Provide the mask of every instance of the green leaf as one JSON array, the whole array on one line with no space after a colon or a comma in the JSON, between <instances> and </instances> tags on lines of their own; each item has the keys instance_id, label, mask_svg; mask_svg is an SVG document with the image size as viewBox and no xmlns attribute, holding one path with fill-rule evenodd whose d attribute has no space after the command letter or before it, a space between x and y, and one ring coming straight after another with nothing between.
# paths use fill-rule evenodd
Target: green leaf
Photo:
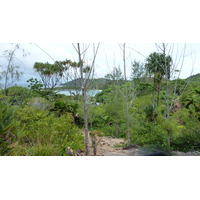
<instances>
[{"instance_id":1,"label":"green leaf","mask_svg":"<svg viewBox=\"0 0 200 200\"><path fill-rule=\"evenodd\" d=\"M190 104L189 106L189 110L193 113L195 113L195 108L193 104Z\"/></svg>"}]
</instances>

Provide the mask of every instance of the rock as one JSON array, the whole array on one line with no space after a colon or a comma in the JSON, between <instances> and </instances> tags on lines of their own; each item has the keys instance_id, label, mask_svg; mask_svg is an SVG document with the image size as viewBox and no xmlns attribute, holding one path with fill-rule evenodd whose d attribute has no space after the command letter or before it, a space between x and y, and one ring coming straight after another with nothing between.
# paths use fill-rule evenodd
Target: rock
<instances>
[{"instance_id":1,"label":"rock","mask_svg":"<svg viewBox=\"0 0 200 200\"><path fill-rule=\"evenodd\" d=\"M178 151L172 151L172 155L175 156L199 156L200 154L197 152L185 152L187 153Z\"/></svg>"},{"instance_id":2,"label":"rock","mask_svg":"<svg viewBox=\"0 0 200 200\"><path fill-rule=\"evenodd\" d=\"M73 156L74 153L72 149L70 148L72 147L67 147L66 150L66 154L70 156Z\"/></svg>"},{"instance_id":3,"label":"rock","mask_svg":"<svg viewBox=\"0 0 200 200\"><path fill-rule=\"evenodd\" d=\"M139 146L135 144L132 144L130 145L122 148L125 149L138 148L136 149L141 148Z\"/></svg>"}]
</instances>

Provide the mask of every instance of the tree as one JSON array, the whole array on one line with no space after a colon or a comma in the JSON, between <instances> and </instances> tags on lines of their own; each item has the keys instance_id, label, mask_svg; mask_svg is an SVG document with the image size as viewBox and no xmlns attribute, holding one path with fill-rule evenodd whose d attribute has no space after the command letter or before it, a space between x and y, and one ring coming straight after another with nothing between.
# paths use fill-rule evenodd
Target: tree
<instances>
[{"instance_id":1,"label":"tree","mask_svg":"<svg viewBox=\"0 0 200 200\"><path fill-rule=\"evenodd\" d=\"M63 73L66 69L65 67L58 62L56 62L53 64L47 63L49 62L45 63L36 62L34 65L34 68L38 74L39 74L44 86L45 91L49 90L51 91L60 83L62 79L61 78L63 77Z\"/></svg>"},{"instance_id":2,"label":"tree","mask_svg":"<svg viewBox=\"0 0 200 200\"><path fill-rule=\"evenodd\" d=\"M113 85L117 85L121 83L122 83L123 79L124 79L122 73L121 69L119 68L121 67L116 68L115 66L113 69L113 72L106 75L105 76L106 79L110 80L115 84Z\"/></svg>"},{"instance_id":3,"label":"tree","mask_svg":"<svg viewBox=\"0 0 200 200\"><path fill-rule=\"evenodd\" d=\"M170 80L170 71L172 63L172 59L171 56L166 56L165 53L159 53L155 52L151 54L150 54L146 61L146 62L145 66L147 71L151 74L153 74L154 84L153 101L153 107L155 107L154 97L156 92L157 94L157 99L156 104L158 107L159 103L161 87L161 83L163 78Z\"/></svg>"},{"instance_id":4,"label":"tree","mask_svg":"<svg viewBox=\"0 0 200 200\"><path fill-rule=\"evenodd\" d=\"M62 77L64 82L63 87L67 82L72 81L76 82L75 83L74 87L76 88L72 88L76 90L76 95L78 95L80 90L80 84L78 84L78 81L80 77L79 67L79 63L75 62L70 61L72 60L66 59L66 60L58 62L57 63L63 66L66 69L63 71L63 75Z\"/></svg>"},{"instance_id":5,"label":"tree","mask_svg":"<svg viewBox=\"0 0 200 200\"><path fill-rule=\"evenodd\" d=\"M4 53L3 57L5 57L6 58L8 62L6 66L5 67L1 66L2 70L0 73L0 79L4 79L4 93L6 97L8 94L8 87L12 85L14 82L19 81L20 76L23 74L23 73L19 71L19 66L16 66L14 62L16 58L16 53L17 51L21 51L23 54L23 56L26 56L27 54L20 44L13 44L13 48L12 50L8 50L4 51Z\"/></svg>"},{"instance_id":6,"label":"tree","mask_svg":"<svg viewBox=\"0 0 200 200\"><path fill-rule=\"evenodd\" d=\"M126 62L127 58L126 57L126 45L124 42L123 44L119 44L119 46L122 52L123 65L124 73L124 80L125 82L124 87L121 91L124 99L125 99L125 115L127 130L127 145L128 147L131 143L131 135L130 124L131 118L130 111L129 111L133 101L135 91L132 92L132 85L127 82L127 76L126 67L127 69Z\"/></svg>"},{"instance_id":7,"label":"tree","mask_svg":"<svg viewBox=\"0 0 200 200\"><path fill-rule=\"evenodd\" d=\"M165 109L163 119L164 117L164 122L163 126L165 126L165 129L167 133L168 143L170 149L171 146L171 137L173 132L172 129L173 129L170 124L172 124L172 121L174 121L171 117L170 112L172 111L173 107L173 100L178 97L177 96L176 89L179 81L179 77L183 66L185 56L186 46L185 44L181 52L177 51L174 51L174 44L167 44L163 43L161 44L156 44L157 50L158 48L158 54L154 53L155 57L157 57L157 60L155 60L156 65L155 63L153 70L155 67L155 72L160 74L160 76L164 77L165 91L166 95L164 97L163 95L165 102ZM172 77L175 79L176 83L174 84L174 88L170 88L170 78ZM172 57L176 58L175 62L172 61ZM173 52L177 52L176 55L173 55ZM177 71L178 73L177 78L176 75ZM156 71L156 67L157 65L157 69ZM161 83L161 79L159 83Z\"/></svg>"},{"instance_id":8,"label":"tree","mask_svg":"<svg viewBox=\"0 0 200 200\"><path fill-rule=\"evenodd\" d=\"M14 126L13 119L14 115L14 111L12 108L12 107L6 105L0 102L0 156L5 155L7 155L12 149L15 145L16 141L15 139L16 139L15 135L13 132L16 127Z\"/></svg>"},{"instance_id":9,"label":"tree","mask_svg":"<svg viewBox=\"0 0 200 200\"><path fill-rule=\"evenodd\" d=\"M82 100L83 104L84 118L84 126L85 138L85 142L86 156L90 155L89 154L89 139L88 120L88 110L87 99L87 95L86 93L89 86L89 80L94 74L94 68L95 62L99 47L99 43L96 48L95 44L93 44L93 56L91 65L86 65L85 60L85 55L88 50L90 45L86 45L86 47L84 44L80 45L80 43L77 43L77 45L73 45L78 55L78 68L80 69L81 85ZM84 78L84 74L85 72L85 76Z\"/></svg>"},{"instance_id":10,"label":"tree","mask_svg":"<svg viewBox=\"0 0 200 200\"><path fill-rule=\"evenodd\" d=\"M135 60L132 62L132 70L131 79L133 80L137 80L144 77L145 73L145 69L144 64Z\"/></svg>"}]
</instances>

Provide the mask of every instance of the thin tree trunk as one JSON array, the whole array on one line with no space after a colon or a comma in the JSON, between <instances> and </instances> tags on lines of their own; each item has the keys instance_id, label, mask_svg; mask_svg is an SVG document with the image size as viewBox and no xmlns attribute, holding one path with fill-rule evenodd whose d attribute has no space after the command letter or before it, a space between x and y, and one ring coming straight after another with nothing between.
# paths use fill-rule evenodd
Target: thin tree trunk
<instances>
[{"instance_id":1,"label":"thin tree trunk","mask_svg":"<svg viewBox=\"0 0 200 200\"><path fill-rule=\"evenodd\" d=\"M85 47L81 53L80 43L77 43L77 49L76 47L73 43L73 45L78 54L79 60L80 74L81 78L81 82L82 100L83 104L84 118L84 122L85 140L85 144L86 156L90 155L89 154L89 138L88 121L88 110L87 99L87 95L86 93L88 88L88 84L90 76L94 69L94 66L97 53L99 48L99 43L96 49L95 50L95 46L93 44L94 55L91 67L87 77L84 78L83 75L83 61L82 56L84 59L84 55L87 50L88 50L89 46L89 44L86 48Z\"/></svg>"},{"instance_id":2,"label":"thin tree trunk","mask_svg":"<svg viewBox=\"0 0 200 200\"><path fill-rule=\"evenodd\" d=\"M83 64L81 56L80 44L78 43L77 45L78 49L79 63L81 79L82 93L83 108L84 112L84 124L85 140L85 144L86 156L89 156L89 141L88 124L88 120L87 107L87 103L85 87L83 75Z\"/></svg>"},{"instance_id":3,"label":"thin tree trunk","mask_svg":"<svg viewBox=\"0 0 200 200\"><path fill-rule=\"evenodd\" d=\"M88 125L88 121L87 106L87 98L85 93L85 89L83 87L82 89L83 102L84 108L84 119L85 135L85 144L86 156L89 156L89 138Z\"/></svg>"},{"instance_id":4,"label":"thin tree trunk","mask_svg":"<svg viewBox=\"0 0 200 200\"><path fill-rule=\"evenodd\" d=\"M10 70L11 64L15 50L17 49L15 48L12 52L9 59L6 73L5 79L4 92L5 96L9 95L8 94L8 75Z\"/></svg>"},{"instance_id":5,"label":"thin tree trunk","mask_svg":"<svg viewBox=\"0 0 200 200\"><path fill-rule=\"evenodd\" d=\"M154 81L153 92L152 103L154 109L155 107L155 97L156 87L155 74L153 80Z\"/></svg>"},{"instance_id":6,"label":"thin tree trunk","mask_svg":"<svg viewBox=\"0 0 200 200\"><path fill-rule=\"evenodd\" d=\"M160 93L161 87L160 89L160 84L158 82L157 93L157 108L159 105L160 97Z\"/></svg>"},{"instance_id":7,"label":"thin tree trunk","mask_svg":"<svg viewBox=\"0 0 200 200\"><path fill-rule=\"evenodd\" d=\"M126 106L126 114L127 130L127 145L129 146L131 142L130 141L130 125L129 112L128 97L128 89L126 84L125 88L125 92ZM126 55L125 46L125 42L123 45L123 58L124 70L124 74L125 84L127 83L126 70Z\"/></svg>"},{"instance_id":8,"label":"thin tree trunk","mask_svg":"<svg viewBox=\"0 0 200 200\"><path fill-rule=\"evenodd\" d=\"M116 137L119 137L119 124L120 123L116 122Z\"/></svg>"}]
</instances>

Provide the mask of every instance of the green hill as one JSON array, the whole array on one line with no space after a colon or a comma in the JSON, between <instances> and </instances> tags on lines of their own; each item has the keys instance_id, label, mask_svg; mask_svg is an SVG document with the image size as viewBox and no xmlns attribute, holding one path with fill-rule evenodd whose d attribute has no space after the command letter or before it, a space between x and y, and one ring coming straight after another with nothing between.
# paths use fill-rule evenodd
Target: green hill
<instances>
[{"instance_id":1,"label":"green hill","mask_svg":"<svg viewBox=\"0 0 200 200\"><path fill-rule=\"evenodd\" d=\"M110 82L110 81L104 78L100 78L98 79L91 79L88 81L89 87L89 89L105 89ZM68 89L73 89L80 88L81 86L81 80L79 77L78 79L67 82L68 83L61 84L61 87L64 87Z\"/></svg>"},{"instance_id":2,"label":"green hill","mask_svg":"<svg viewBox=\"0 0 200 200\"><path fill-rule=\"evenodd\" d=\"M191 82L193 82L200 81L200 73L198 73L198 74L190 76L191 77L186 78L186 81Z\"/></svg>"},{"instance_id":3,"label":"green hill","mask_svg":"<svg viewBox=\"0 0 200 200\"><path fill-rule=\"evenodd\" d=\"M89 89L94 89L101 90L105 89L109 87L109 85L114 84L114 81L103 78L99 78L97 79L91 79L88 81L89 87ZM79 78L74 80L73 80L66 83L61 84L61 88L70 89L76 89L81 87L81 79ZM193 75L185 79L186 82L191 83L200 83L200 72L199 74ZM146 78L146 79L142 81L147 82L152 81L151 79L153 78ZM122 80L121 84L123 82Z\"/></svg>"}]
</instances>

